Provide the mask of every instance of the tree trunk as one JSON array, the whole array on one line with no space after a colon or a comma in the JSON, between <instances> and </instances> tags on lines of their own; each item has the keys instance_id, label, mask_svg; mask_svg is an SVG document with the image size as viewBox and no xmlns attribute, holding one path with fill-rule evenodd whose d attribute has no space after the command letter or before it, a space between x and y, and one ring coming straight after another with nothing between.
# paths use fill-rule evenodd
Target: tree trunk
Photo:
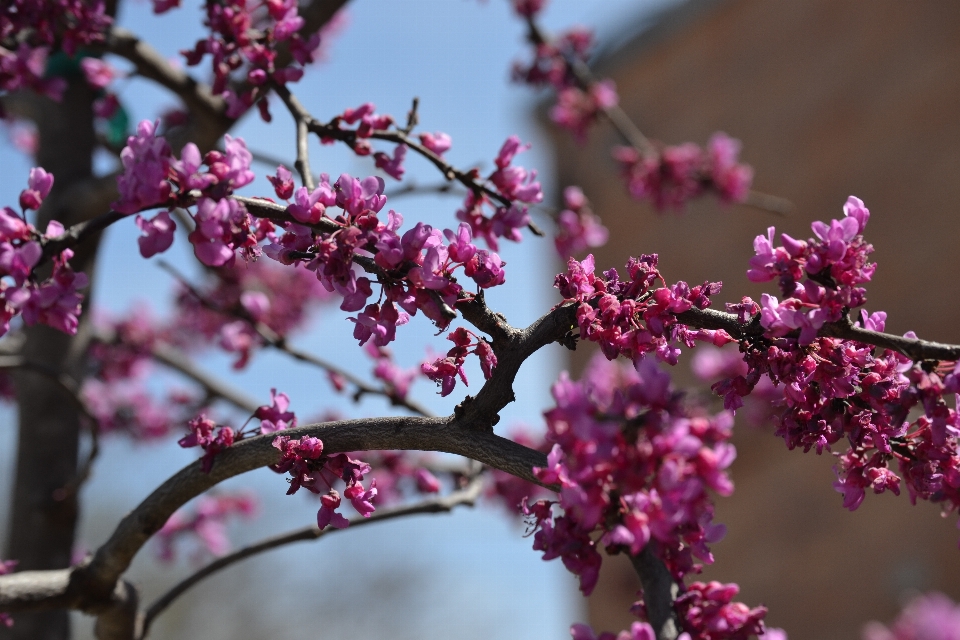
<instances>
[{"instance_id":1,"label":"tree trunk","mask_svg":"<svg viewBox=\"0 0 960 640\"><path fill-rule=\"evenodd\" d=\"M79 414L69 395L50 378L31 372L19 372L15 377L19 417L18 454L7 548L2 558L19 560L18 570L64 568L70 566L78 516L77 492L66 489L77 474L81 423ZM96 142L93 126L92 102L96 96L81 77L71 77L63 100L59 104L44 98L35 98L35 113L39 136L38 164L54 175L54 187L38 217L38 228L42 233L51 219L59 219L66 227L76 222L77 204L64 197L72 188L92 177L92 156ZM25 358L80 380L89 327L82 315L79 333L73 337L43 325L26 328L22 353ZM15 615L14 627L0 634L2 638L42 640L66 640L71 635L67 611ZM98 243L92 242L80 247L71 265L92 275ZM39 273L43 278L50 273L49 265Z\"/></svg>"}]
</instances>

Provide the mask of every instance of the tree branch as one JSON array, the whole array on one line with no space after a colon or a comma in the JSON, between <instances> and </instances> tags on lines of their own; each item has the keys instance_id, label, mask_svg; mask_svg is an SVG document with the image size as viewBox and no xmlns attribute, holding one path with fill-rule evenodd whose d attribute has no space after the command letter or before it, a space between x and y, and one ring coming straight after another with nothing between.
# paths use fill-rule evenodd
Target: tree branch
<instances>
[{"instance_id":1,"label":"tree branch","mask_svg":"<svg viewBox=\"0 0 960 640\"><path fill-rule=\"evenodd\" d=\"M225 117L226 103L221 97L213 95L209 86L198 81L182 70L175 67L150 45L131 32L115 26L109 34L106 45L108 51L126 59L135 65L138 75L151 80L166 88L180 97L191 112L217 118Z\"/></svg>"},{"instance_id":2,"label":"tree branch","mask_svg":"<svg viewBox=\"0 0 960 640\"><path fill-rule=\"evenodd\" d=\"M311 526L266 539L238 550L215 560L180 582L155 601L147 610L144 619L142 637L146 637L153 620L168 607L177 598L196 584L215 573L247 558L293 543L316 540L342 530L329 527L321 530ZM450 512L460 505L473 506L480 495L483 485L481 477L477 476L464 488L448 495L425 500L391 509L378 510L367 518L356 516L349 519L349 529L412 515Z\"/></svg>"},{"instance_id":3,"label":"tree branch","mask_svg":"<svg viewBox=\"0 0 960 640\"><path fill-rule=\"evenodd\" d=\"M648 543L638 555L630 556L631 562L641 581L644 602L648 621L653 628L658 640L676 640L680 632L680 624L674 607L674 603L679 593L679 586L664 563L656 554Z\"/></svg>"},{"instance_id":4,"label":"tree branch","mask_svg":"<svg viewBox=\"0 0 960 640\"><path fill-rule=\"evenodd\" d=\"M939 360L952 361L960 359L960 346L904 337L865 329L851 323L847 317L840 321L826 324L818 331L818 336L839 338L858 342L892 350L904 355L915 361L930 360ZM759 315L754 317L749 323L741 324L736 315L711 309L698 309L694 308L676 315L679 321L691 327L709 329L722 329L738 340L762 336L764 330L759 322ZM799 335L798 331L790 335Z\"/></svg>"}]
</instances>

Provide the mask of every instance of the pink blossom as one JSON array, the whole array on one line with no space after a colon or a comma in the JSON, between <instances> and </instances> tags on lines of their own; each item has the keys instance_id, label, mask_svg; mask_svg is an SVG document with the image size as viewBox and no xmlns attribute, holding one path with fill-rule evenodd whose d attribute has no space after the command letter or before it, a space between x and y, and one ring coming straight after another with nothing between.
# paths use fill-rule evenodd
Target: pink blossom
<instances>
[{"instance_id":1,"label":"pink blossom","mask_svg":"<svg viewBox=\"0 0 960 640\"><path fill-rule=\"evenodd\" d=\"M171 186L167 179L167 174L173 160L168 144L164 139L155 136L156 123L144 120L137 126L137 135L128 137L127 144L121 152L120 157L125 172L116 179L121 198L110 206L122 213L135 213L145 208L166 202L171 194Z\"/></svg>"},{"instance_id":2,"label":"pink blossom","mask_svg":"<svg viewBox=\"0 0 960 640\"><path fill-rule=\"evenodd\" d=\"M289 200L293 193L294 185L291 172L282 165L277 167L276 176L266 176L274 187L277 197L283 200Z\"/></svg>"},{"instance_id":3,"label":"pink blossom","mask_svg":"<svg viewBox=\"0 0 960 640\"><path fill-rule=\"evenodd\" d=\"M146 259L165 251L172 245L176 228L175 222L171 219L168 211L162 211L149 221L137 214L136 223L141 230L142 234L138 240L141 255Z\"/></svg>"},{"instance_id":4,"label":"pink blossom","mask_svg":"<svg viewBox=\"0 0 960 640\"><path fill-rule=\"evenodd\" d=\"M326 526L331 525L335 528L340 529L346 528L349 524L348 520L336 510L341 504L340 493L330 488L329 492L321 497L321 507L317 515L317 525L319 529L323 530Z\"/></svg>"},{"instance_id":5,"label":"pink blossom","mask_svg":"<svg viewBox=\"0 0 960 640\"><path fill-rule=\"evenodd\" d=\"M254 417L261 420L261 433L266 434L289 429L295 428L297 424L296 415L292 412L287 410L289 406L289 397L284 393L277 393L275 389L271 389L271 406L260 406L255 412Z\"/></svg>"},{"instance_id":6,"label":"pink blossom","mask_svg":"<svg viewBox=\"0 0 960 640\"><path fill-rule=\"evenodd\" d=\"M422 145L437 155L442 157L444 153L450 149L452 145L452 139L448 134L439 132L433 133L422 133L418 135Z\"/></svg>"},{"instance_id":7,"label":"pink blossom","mask_svg":"<svg viewBox=\"0 0 960 640\"><path fill-rule=\"evenodd\" d=\"M353 506L361 516L368 518L376 510L373 502L376 498L378 492L376 486L376 480L371 481L370 489L365 490L362 484L358 482L354 484L349 485L344 492L344 496L350 500Z\"/></svg>"},{"instance_id":8,"label":"pink blossom","mask_svg":"<svg viewBox=\"0 0 960 640\"><path fill-rule=\"evenodd\" d=\"M48 196L54 181L54 176L40 167L35 167L30 170L28 182L28 188L23 190L20 195L19 202L22 209L27 210L33 209L34 210L39 209L44 199Z\"/></svg>"},{"instance_id":9,"label":"pink blossom","mask_svg":"<svg viewBox=\"0 0 960 640\"><path fill-rule=\"evenodd\" d=\"M91 57L85 57L80 61L80 65L88 84L95 89L103 89L111 82L115 75L115 72L110 64L100 59Z\"/></svg>"},{"instance_id":10,"label":"pink blossom","mask_svg":"<svg viewBox=\"0 0 960 640\"><path fill-rule=\"evenodd\" d=\"M403 164L407 150L407 145L401 144L395 147L392 158L385 153L380 152L374 153L375 166L397 180L401 180L405 171Z\"/></svg>"}]
</instances>

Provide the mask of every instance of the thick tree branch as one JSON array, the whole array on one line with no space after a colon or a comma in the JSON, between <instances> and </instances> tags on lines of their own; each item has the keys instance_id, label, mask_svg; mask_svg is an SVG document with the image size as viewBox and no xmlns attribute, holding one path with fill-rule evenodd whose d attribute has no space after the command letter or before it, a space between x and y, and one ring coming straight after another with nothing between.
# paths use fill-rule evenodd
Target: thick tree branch
<instances>
[{"instance_id":1,"label":"thick tree branch","mask_svg":"<svg viewBox=\"0 0 960 640\"><path fill-rule=\"evenodd\" d=\"M177 598L196 584L215 573L247 558L294 543L315 540L346 529L327 528L323 530L311 526L269 538L226 555L208 564L176 585L153 603L146 612L143 627L143 638L147 635L154 619L168 607ZM356 516L349 519L350 525L347 530L367 525L412 515L450 512L459 505L473 506L480 495L483 485L482 478L478 475L464 488L448 495L424 500L398 507L378 510L367 518Z\"/></svg>"},{"instance_id":2,"label":"thick tree branch","mask_svg":"<svg viewBox=\"0 0 960 640\"><path fill-rule=\"evenodd\" d=\"M649 543L637 556L631 556L631 562L641 581L644 602L648 620L656 634L657 640L676 640L680 632L680 624L674 607L674 603L679 593L679 586L664 563L651 548Z\"/></svg>"},{"instance_id":3,"label":"thick tree branch","mask_svg":"<svg viewBox=\"0 0 960 640\"><path fill-rule=\"evenodd\" d=\"M115 26L109 34L106 45L106 50L126 59L134 64L138 75L153 81L179 96L189 110L195 114L203 114L208 117L225 118L226 104L222 97L213 95L209 86L196 80L184 71L175 67L149 44L131 32Z\"/></svg>"}]
</instances>

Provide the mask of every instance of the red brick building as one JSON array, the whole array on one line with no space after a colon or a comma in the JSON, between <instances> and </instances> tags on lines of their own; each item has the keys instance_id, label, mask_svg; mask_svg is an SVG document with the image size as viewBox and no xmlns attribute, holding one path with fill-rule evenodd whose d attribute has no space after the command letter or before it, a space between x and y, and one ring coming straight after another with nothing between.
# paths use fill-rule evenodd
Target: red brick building
<instances>
[{"instance_id":1,"label":"red brick building","mask_svg":"<svg viewBox=\"0 0 960 640\"><path fill-rule=\"evenodd\" d=\"M744 276L754 237L771 225L796 237L809 237L811 220L837 218L849 194L862 198L873 213L865 237L874 244L878 270L869 288L867 309L888 311L887 330L898 334L911 329L928 339L960 343L960 250L960 3L834 0L775 2L768 0L694 0L668 12L651 28L600 61L595 71L616 81L622 105L647 136L667 143L704 142L718 129L744 141L743 159L755 168L755 188L793 201L794 210L787 218L744 207L724 208L708 197L682 214L658 214L628 198L608 150L620 141L608 126L600 125L582 149L562 134L556 134L559 184L580 184L611 231L611 242L597 253L598 267L622 266L628 255L657 252L667 280L723 280L722 302L764 291ZM865 620L890 621L904 599L919 590L938 589L960 600L960 555L955 514L943 520L934 504L911 505L907 496L868 496L860 510L849 514L832 488L832 457L789 451L772 433L740 428L736 440L740 455L731 472L738 489L732 498L718 500L717 521L729 524L729 536L713 548L718 560L704 577L741 584L743 601L770 607L769 623L786 629L792 640L856 639ZM608 561L608 569L590 605L594 626L606 630L624 629L637 582L627 567Z\"/></svg>"}]
</instances>

